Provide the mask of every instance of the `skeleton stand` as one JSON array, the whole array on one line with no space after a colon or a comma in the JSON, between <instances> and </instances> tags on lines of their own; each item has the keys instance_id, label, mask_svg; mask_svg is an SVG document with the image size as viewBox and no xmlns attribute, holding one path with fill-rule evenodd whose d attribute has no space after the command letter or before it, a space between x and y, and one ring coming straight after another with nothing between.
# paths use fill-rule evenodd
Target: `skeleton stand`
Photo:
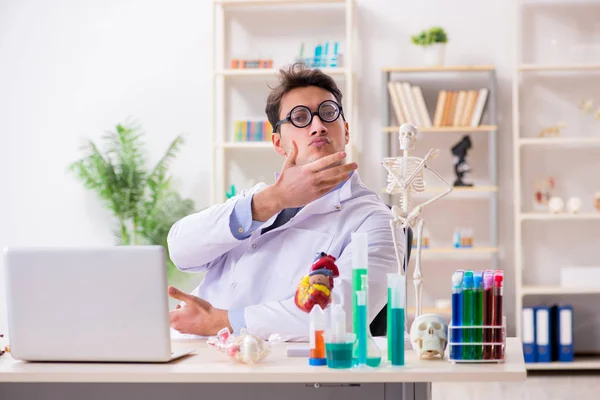
<instances>
[{"instance_id":1,"label":"skeleton stand","mask_svg":"<svg viewBox=\"0 0 600 400\"><path fill-rule=\"evenodd\" d=\"M432 148L423 159L410 156L410 153L414 148L418 132L417 128L411 124L403 124L400 128L399 136L400 142L400 148L403 152L402 157L385 158L382 164L388 172L388 184L385 191L389 194L400 194L400 206L392 206L393 218L390 223L398 265L398 272L402 275L406 275L408 246L412 246L412 243L407 243L404 252L404 259L401 258L396 235L396 230L400 224L405 233L417 223L417 251L413 281L415 289L416 303L416 309L415 318L422 314L422 292L423 282L421 270L421 250L424 221L420 215L424 207L438 200L452 191L452 186L435 171L427 165L427 161L434 158L440 151ZM411 194L417 192L423 192L425 188L423 169L429 169L445 186L446 190L441 193L411 209L412 198Z\"/></svg>"}]
</instances>

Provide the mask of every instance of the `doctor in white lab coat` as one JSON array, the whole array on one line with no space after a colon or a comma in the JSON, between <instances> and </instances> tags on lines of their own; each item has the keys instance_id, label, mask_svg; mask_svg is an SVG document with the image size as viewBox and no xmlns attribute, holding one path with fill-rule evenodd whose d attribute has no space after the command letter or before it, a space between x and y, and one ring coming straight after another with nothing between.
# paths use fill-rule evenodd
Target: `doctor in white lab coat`
<instances>
[{"instance_id":1,"label":"doctor in white lab coat","mask_svg":"<svg viewBox=\"0 0 600 400\"><path fill-rule=\"evenodd\" d=\"M223 203L186 217L174 224L168 236L168 242L171 258L179 270L206 274L201 283L190 295L171 287L168 294L182 302L170 313L171 327L180 333L204 336L216 334L219 329L226 327L237 333L243 326L250 332L264 338L276 332L286 340L306 340L308 336L309 316L294 304L294 294L300 279L308 272L317 253L324 252L335 257L341 275L335 279L333 293L334 301L343 305L347 316L347 327L351 330L352 306L352 267L351 236L354 231L368 233L369 291L368 308L370 322L385 305L387 300L387 273L397 271L396 254L390 228L391 212L378 196L361 182L356 163L346 163L344 150L349 138L349 127L343 116L342 96L333 79L321 72L295 65L280 74L280 85L273 89L267 101L266 113L274 129L272 141L275 151L286 159L275 184L269 185L261 183ZM404 251L404 236L397 231L400 256Z\"/></svg>"}]
</instances>

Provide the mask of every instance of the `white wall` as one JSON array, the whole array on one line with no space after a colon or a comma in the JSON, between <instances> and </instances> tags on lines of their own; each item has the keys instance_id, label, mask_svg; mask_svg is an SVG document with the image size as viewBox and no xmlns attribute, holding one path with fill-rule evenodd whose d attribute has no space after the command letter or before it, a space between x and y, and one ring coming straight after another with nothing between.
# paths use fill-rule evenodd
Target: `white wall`
<instances>
[{"instance_id":1,"label":"white wall","mask_svg":"<svg viewBox=\"0 0 600 400\"><path fill-rule=\"evenodd\" d=\"M174 166L182 192L196 200L199 208L207 205L210 179L210 82L211 5L209 1L148 2L139 0L75 1L9 1L0 2L0 129L0 169L3 194L0 198L0 245L111 244L112 240L108 216L93 194L85 191L77 180L65 172L65 167L79 156L78 147L85 138L98 139L104 130L130 116L143 124L152 156L156 158L176 133L187 132L188 142ZM427 0L416 2L389 0L358 0L359 55L358 107L361 118L357 128L364 136L360 169L363 180L376 191L382 184L383 135L380 131L382 90L380 68L385 65L420 64L420 51L409 43L409 35L434 24L444 25L450 36L447 64L493 64L497 67L499 134L500 217L501 265L506 274L506 313L512 326L513 314L513 225L511 84L515 36L514 1L495 1L459 0L450 2ZM449 287L449 274L461 265L424 265L426 290L434 292L429 298L443 295ZM484 154L474 151L473 167L479 174L487 168ZM458 207L464 209L470 205L449 202L442 205L440 216L449 215ZM447 178L453 177L447 155L436 165ZM268 18L263 17L253 32L269 37ZM310 24L310 29L328 35L327 22L315 17L321 24ZM460 136L435 143L444 153ZM274 50L271 55L277 62L291 50ZM286 23L279 21L271 29L285 30ZM439 219L429 219L428 225L442 224ZM0 317L0 331L6 328Z\"/></svg>"}]
</instances>

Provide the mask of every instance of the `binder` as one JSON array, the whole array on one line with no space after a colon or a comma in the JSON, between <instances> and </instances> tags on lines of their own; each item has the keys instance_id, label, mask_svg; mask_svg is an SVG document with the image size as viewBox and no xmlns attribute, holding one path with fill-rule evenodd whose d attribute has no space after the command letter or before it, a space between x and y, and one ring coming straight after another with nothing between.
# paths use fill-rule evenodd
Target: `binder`
<instances>
[{"instance_id":1,"label":"binder","mask_svg":"<svg viewBox=\"0 0 600 400\"><path fill-rule=\"evenodd\" d=\"M564 305L557 308L558 318L557 317L558 349L558 361L563 362L569 362L573 361L574 357L573 332L573 310L571 305Z\"/></svg>"},{"instance_id":2,"label":"binder","mask_svg":"<svg viewBox=\"0 0 600 400\"><path fill-rule=\"evenodd\" d=\"M551 340L551 314L550 307L540 306L535 309L535 326L536 348L538 362L548 362L552 361Z\"/></svg>"},{"instance_id":3,"label":"binder","mask_svg":"<svg viewBox=\"0 0 600 400\"><path fill-rule=\"evenodd\" d=\"M538 360L537 350L535 336L536 331L535 326L535 309L532 307L522 308L522 335L523 345L524 361L527 363L537 362Z\"/></svg>"}]
</instances>

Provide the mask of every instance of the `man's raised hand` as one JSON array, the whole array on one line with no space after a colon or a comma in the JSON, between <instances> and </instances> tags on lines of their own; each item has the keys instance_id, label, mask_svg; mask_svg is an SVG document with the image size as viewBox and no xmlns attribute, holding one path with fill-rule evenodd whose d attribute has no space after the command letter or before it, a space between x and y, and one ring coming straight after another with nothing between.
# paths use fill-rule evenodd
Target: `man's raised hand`
<instances>
[{"instance_id":1,"label":"man's raised hand","mask_svg":"<svg viewBox=\"0 0 600 400\"><path fill-rule=\"evenodd\" d=\"M346 152L338 152L321 158L305 165L296 165L297 147L294 141L292 143L292 148L283 166L280 176L274 186L275 193L280 203L281 208L291 208L304 206L324 195L340 183L349 178L350 172L358 168L355 163L343 164Z\"/></svg>"}]
</instances>

